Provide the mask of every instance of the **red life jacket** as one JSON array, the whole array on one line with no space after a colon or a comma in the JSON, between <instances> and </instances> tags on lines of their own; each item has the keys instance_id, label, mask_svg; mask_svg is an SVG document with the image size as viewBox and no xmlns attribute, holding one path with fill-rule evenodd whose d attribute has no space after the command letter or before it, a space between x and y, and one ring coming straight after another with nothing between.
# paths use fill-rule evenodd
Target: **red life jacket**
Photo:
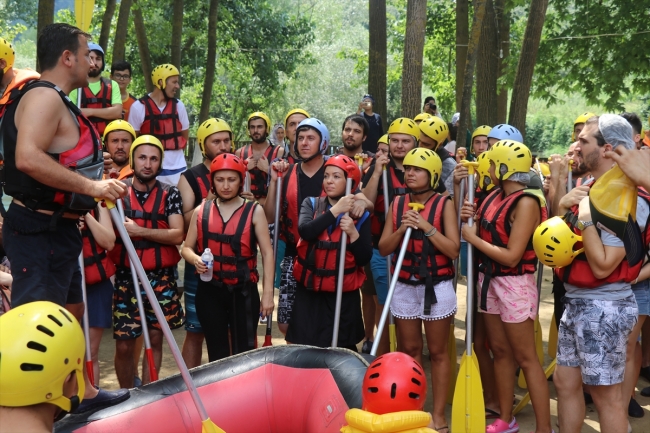
<instances>
[{"instance_id":1,"label":"red life jacket","mask_svg":"<svg viewBox=\"0 0 650 433\"><path fill-rule=\"evenodd\" d=\"M385 220L385 207L383 189L383 182L380 180L378 187L378 191L374 206L374 211L371 218L371 233L374 247L377 247L382 234ZM410 190L405 183L400 181L396 173L396 168L391 163L387 168L388 199L392 203L396 196L401 196L410 192Z\"/></svg>"},{"instance_id":2,"label":"red life jacket","mask_svg":"<svg viewBox=\"0 0 650 433\"><path fill-rule=\"evenodd\" d=\"M314 291L335 292L337 288L338 271L337 267L339 262L342 231L339 225L335 223L335 226L321 232L317 241L308 242L300 238L297 245L297 252L294 262L293 272L294 278L306 288ZM367 277L362 266L357 266L354 256L350 251L346 250L344 269L343 291L347 292L359 289ZM312 199L312 205L314 209L314 219L327 212L330 206L326 196ZM367 212L356 224L358 228L364 222L368 215ZM351 242L348 237L347 244Z\"/></svg>"},{"instance_id":3,"label":"red life jacket","mask_svg":"<svg viewBox=\"0 0 650 433\"><path fill-rule=\"evenodd\" d=\"M15 154L18 132L15 125L15 112L21 98L30 90L39 87L45 87L57 90L67 109L74 115L79 127L79 140L73 148L58 154L48 153L53 159L66 168L92 180L101 180L103 175L103 156L101 142L97 131L93 125L72 102L62 90L50 82L39 80L35 80L23 87L19 95L10 101L6 108L0 132L4 145L3 155L4 159L4 172L2 182L5 193L21 201L28 208L34 210L50 210L55 212L59 215L66 211L74 212L82 215L95 208L97 204L93 197L61 190L42 184L16 168ZM55 226L57 218L52 218Z\"/></svg>"},{"instance_id":4,"label":"red life jacket","mask_svg":"<svg viewBox=\"0 0 650 433\"><path fill-rule=\"evenodd\" d=\"M100 80L100 89L97 95L94 94L88 86L81 89L81 103L80 108L108 108L112 106L112 85L111 80L102 77ZM111 121L98 117L92 116L88 118L95 126L102 137L107 124Z\"/></svg>"},{"instance_id":5,"label":"red life jacket","mask_svg":"<svg viewBox=\"0 0 650 433\"><path fill-rule=\"evenodd\" d=\"M195 208L200 205L202 201L206 198L210 190L211 185L210 180L210 172L203 162L183 172L181 176L185 177L194 194L194 203L193 207Z\"/></svg>"},{"instance_id":6,"label":"red life jacket","mask_svg":"<svg viewBox=\"0 0 650 433\"><path fill-rule=\"evenodd\" d=\"M268 192L268 173L261 171L256 167L249 171L250 175L250 189L255 198L266 197ZM263 154L270 163L277 157L279 146L274 146L269 143L269 145ZM253 155L253 152L251 148L251 143L242 148L240 154L241 159L245 161Z\"/></svg>"},{"instance_id":7,"label":"red life jacket","mask_svg":"<svg viewBox=\"0 0 650 433\"><path fill-rule=\"evenodd\" d=\"M0 95L0 119L2 115L2 107L18 96L21 90L29 81L40 79L40 74L30 69L18 69L14 68L14 77L7 87L4 91L4 94Z\"/></svg>"},{"instance_id":8,"label":"red life jacket","mask_svg":"<svg viewBox=\"0 0 650 433\"><path fill-rule=\"evenodd\" d=\"M85 280L86 284L90 285L105 281L115 274L116 270L115 266L108 256L107 251L99 246L95 240L91 231L86 223L81 231L83 243L83 252ZM94 209L90 213L94 218L97 214Z\"/></svg>"},{"instance_id":9,"label":"red life jacket","mask_svg":"<svg viewBox=\"0 0 650 433\"><path fill-rule=\"evenodd\" d=\"M166 202L169 194L170 185L157 181L143 205L141 205L136 195L131 178L124 181L128 190L124 202L124 212L126 216L142 227L153 229L170 229L165 211ZM180 260L180 255L176 246L163 244L138 237L132 237L132 242L145 271L157 270L176 265ZM123 267L129 267L129 260L121 238L117 236L115 247L109 254L115 265Z\"/></svg>"},{"instance_id":10,"label":"red life jacket","mask_svg":"<svg viewBox=\"0 0 650 433\"><path fill-rule=\"evenodd\" d=\"M594 276L584 252L575 257L572 263L566 267L554 269L556 276L564 282L578 287L587 289L599 287L609 283L624 282L629 283L635 280L638 276L643 263L643 259L636 266L630 266L625 258L621 262L608 277L602 279L598 279ZM565 221L576 234L580 235L581 231L577 228L578 218L579 206L575 204L565 215ZM646 224L643 235L646 246L649 241L650 232ZM648 193L638 188L640 198L648 201ZM581 249L583 244L580 242L574 246L574 249ZM592 187L593 183L584 186ZM600 230L597 229L600 235Z\"/></svg>"},{"instance_id":11,"label":"red life jacket","mask_svg":"<svg viewBox=\"0 0 650 433\"><path fill-rule=\"evenodd\" d=\"M161 112L157 105L148 94L139 100L145 106L145 117L139 132L142 134L151 134L160 140L166 150L176 150L185 148L187 141L182 135L182 125L180 121L177 108L178 100L175 98L168 99L163 111Z\"/></svg>"},{"instance_id":12,"label":"red life jacket","mask_svg":"<svg viewBox=\"0 0 650 433\"><path fill-rule=\"evenodd\" d=\"M548 218L546 203L542 191L535 189L523 189L510 194L504 197L502 189L496 189L484 200L478 211L480 218L478 233L481 238L491 244L503 248L507 247L510 235L511 227L509 220L510 214L522 197L527 196L533 197L538 200L540 207L541 223ZM532 235L518 264L514 267L507 267L497 262L478 250L479 271L485 274L481 294L481 306L482 311L487 311L487 294L490 281L492 276L522 275L536 272L538 262L533 248Z\"/></svg>"},{"instance_id":13,"label":"red life jacket","mask_svg":"<svg viewBox=\"0 0 650 433\"><path fill-rule=\"evenodd\" d=\"M206 248L210 248L214 256L213 278L220 283L235 286L250 282L256 284L259 280L259 275L257 269L257 242L253 222L253 217L257 202L245 200L244 204L238 208L227 222L224 221L214 200L202 202L197 213L197 254L201 255Z\"/></svg>"},{"instance_id":14,"label":"red life jacket","mask_svg":"<svg viewBox=\"0 0 650 433\"><path fill-rule=\"evenodd\" d=\"M453 279L454 273L452 260L436 249L430 241L421 230L412 230L408 248L405 254L401 269L397 277L400 282L411 285L425 284L425 297L424 314L430 314L431 305L437 303L434 285L442 281ZM443 214L445 203L450 197L435 193L426 201L424 209L419 213L444 236ZM401 226L403 215L410 209L408 205L411 201L410 193L396 198L393 202L392 214L393 232ZM391 272L394 275L398 254L393 254Z\"/></svg>"},{"instance_id":15,"label":"red life jacket","mask_svg":"<svg viewBox=\"0 0 650 433\"><path fill-rule=\"evenodd\" d=\"M299 175L302 171L299 164L301 163L290 165L288 172L283 173L282 186L282 207L279 219L281 228L280 235L281 239L292 245L296 245L300 237L298 230L299 213L301 204L298 200L300 196L299 191ZM325 196L325 192L321 190L321 197Z\"/></svg>"}]
</instances>

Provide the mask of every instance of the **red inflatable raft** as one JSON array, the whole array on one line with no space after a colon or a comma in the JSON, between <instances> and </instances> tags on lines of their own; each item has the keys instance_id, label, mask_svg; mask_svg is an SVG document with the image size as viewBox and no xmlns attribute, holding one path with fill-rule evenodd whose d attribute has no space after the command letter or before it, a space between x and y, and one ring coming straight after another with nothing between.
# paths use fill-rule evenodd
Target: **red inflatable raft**
<instances>
[{"instance_id":1,"label":"red inflatable raft","mask_svg":"<svg viewBox=\"0 0 650 433\"><path fill-rule=\"evenodd\" d=\"M361 386L368 363L359 355L344 349L326 349L294 345L262 348L201 366L190 371L210 417L217 425L228 433L274 432L281 433L338 432L345 423L344 415L349 408L361 408ZM201 421L180 374L131 390L131 398L120 404L100 411L69 415L55 425L55 432L115 432L162 433L201 432Z\"/></svg>"}]
</instances>

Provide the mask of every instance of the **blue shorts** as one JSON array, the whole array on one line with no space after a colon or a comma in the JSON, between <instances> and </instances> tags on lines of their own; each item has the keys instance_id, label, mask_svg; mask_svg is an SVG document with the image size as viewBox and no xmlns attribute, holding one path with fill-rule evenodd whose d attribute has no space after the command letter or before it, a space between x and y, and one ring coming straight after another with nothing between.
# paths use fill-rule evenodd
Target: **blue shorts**
<instances>
[{"instance_id":1,"label":"blue shorts","mask_svg":"<svg viewBox=\"0 0 650 433\"><path fill-rule=\"evenodd\" d=\"M195 273L196 267L190 263L185 262L184 279L184 294L185 316L185 327L186 331L196 333L203 333L196 311L195 300L199 278L199 275Z\"/></svg>"},{"instance_id":2,"label":"blue shorts","mask_svg":"<svg viewBox=\"0 0 650 433\"><path fill-rule=\"evenodd\" d=\"M384 305L387 297L389 287L388 286L387 266L386 257L381 256L378 250L373 248L373 253L370 265L378 302L380 305Z\"/></svg>"},{"instance_id":3,"label":"blue shorts","mask_svg":"<svg viewBox=\"0 0 650 433\"><path fill-rule=\"evenodd\" d=\"M97 328L112 328L113 303L113 294L114 288L112 282L109 280L86 286L87 298L87 303L89 326Z\"/></svg>"},{"instance_id":4,"label":"blue shorts","mask_svg":"<svg viewBox=\"0 0 650 433\"><path fill-rule=\"evenodd\" d=\"M468 246L467 242L461 242L460 245L460 275L465 276L467 276L467 252Z\"/></svg>"},{"instance_id":5,"label":"blue shorts","mask_svg":"<svg viewBox=\"0 0 650 433\"><path fill-rule=\"evenodd\" d=\"M645 280L631 286L637 303L639 315L650 315L650 280Z\"/></svg>"}]
</instances>

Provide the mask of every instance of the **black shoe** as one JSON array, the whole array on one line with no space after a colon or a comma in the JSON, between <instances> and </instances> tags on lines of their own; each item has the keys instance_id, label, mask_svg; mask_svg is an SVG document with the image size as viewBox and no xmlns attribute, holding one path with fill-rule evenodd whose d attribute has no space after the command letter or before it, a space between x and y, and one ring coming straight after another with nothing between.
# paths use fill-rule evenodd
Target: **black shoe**
<instances>
[{"instance_id":1,"label":"black shoe","mask_svg":"<svg viewBox=\"0 0 650 433\"><path fill-rule=\"evenodd\" d=\"M637 418L642 418L644 415L644 411L643 409L634 398L631 398L628 407L628 414L630 417Z\"/></svg>"},{"instance_id":2,"label":"black shoe","mask_svg":"<svg viewBox=\"0 0 650 433\"><path fill-rule=\"evenodd\" d=\"M650 381L650 366L646 366L648 367L644 367L640 368L640 376L645 378L646 380Z\"/></svg>"},{"instance_id":3,"label":"black shoe","mask_svg":"<svg viewBox=\"0 0 650 433\"><path fill-rule=\"evenodd\" d=\"M585 402L585 404L591 404L593 403L593 399L591 395L592 394L587 393L583 391L584 398Z\"/></svg>"},{"instance_id":4,"label":"black shoe","mask_svg":"<svg viewBox=\"0 0 650 433\"><path fill-rule=\"evenodd\" d=\"M372 348L373 342L369 340L365 340L362 346L362 348L361 352L365 354L370 354Z\"/></svg>"},{"instance_id":5,"label":"black shoe","mask_svg":"<svg viewBox=\"0 0 650 433\"><path fill-rule=\"evenodd\" d=\"M650 397L650 387L644 387L640 392L641 395L645 397Z\"/></svg>"},{"instance_id":6,"label":"black shoe","mask_svg":"<svg viewBox=\"0 0 650 433\"><path fill-rule=\"evenodd\" d=\"M136 388L142 386L142 382L140 378L136 376L134 378L134 388Z\"/></svg>"},{"instance_id":7,"label":"black shoe","mask_svg":"<svg viewBox=\"0 0 650 433\"><path fill-rule=\"evenodd\" d=\"M96 410L115 405L124 401L130 397L130 391L127 389L121 389L114 391L109 391L99 388L99 392L96 397L89 399L84 399L79 406L75 413L81 413Z\"/></svg>"}]
</instances>

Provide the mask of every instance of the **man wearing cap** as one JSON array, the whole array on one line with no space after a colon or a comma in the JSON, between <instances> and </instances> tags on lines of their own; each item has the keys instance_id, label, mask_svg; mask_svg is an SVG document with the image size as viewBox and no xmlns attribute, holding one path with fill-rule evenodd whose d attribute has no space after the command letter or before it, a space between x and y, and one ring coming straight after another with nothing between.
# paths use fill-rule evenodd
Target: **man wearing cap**
<instances>
[{"instance_id":1,"label":"man wearing cap","mask_svg":"<svg viewBox=\"0 0 650 433\"><path fill-rule=\"evenodd\" d=\"M368 131L362 145L363 152L368 153L366 152L376 153L378 139L384 134L382 120L379 114L373 112L373 109L375 101L372 95L366 93L363 97L358 107L357 114L362 115L368 124L369 126Z\"/></svg>"},{"instance_id":2,"label":"man wearing cap","mask_svg":"<svg viewBox=\"0 0 650 433\"><path fill-rule=\"evenodd\" d=\"M582 393L582 383L588 385L599 415L602 431L625 432L628 426L626 409L630 394L625 395L622 384L626 367L626 347L628 337L637 321L638 310L630 285L637 278L644 252L636 249L641 245L640 239L632 240L629 235L640 228L631 218L622 234L596 207L607 206L598 195L587 195L602 188L591 189L613 167L613 161L605 157L605 153L619 146L630 149L634 146L631 127L622 116L607 114L587 119L578 139L576 154L582 158L581 165L592 173L593 181L564 196L559 205L559 211L572 229L582 236L584 252L578 255L570 266L555 269L555 273L566 283L565 311L562 317L558 333L557 367L554 376L557 391L560 428L561 432L579 432L584 421L585 405ZM636 221L644 226L649 214L648 204L638 199L636 207ZM604 188L615 188L615 183ZM633 208L625 211L632 214ZM630 192L622 189L621 194Z\"/></svg>"},{"instance_id":3,"label":"man wearing cap","mask_svg":"<svg viewBox=\"0 0 650 433\"><path fill-rule=\"evenodd\" d=\"M73 90L68 97L81 109L82 113L92 121L102 137L105 129L109 121L122 118L122 101L119 87L116 82L101 76L105 66L104 59L105 59L104 52L101 46L95 43L89 43L90 57L94 64L88 73L88 79L89 85L83 88Z\"/></svg>"},{"instance_id":4,"label":"man wearing cap","mask_svg":"<svg viewBox=\"0 0 650 433\"><path fill-rule=\"evenodd\" d=\"M29 69L18 69L13 67L15 62L15 51L11 43L4 38L0 38L0 119L2 115L2 108L9 100L14 89L19 90L29 81L40 78L40 74Z\"/></svg>"}]
</instances>

